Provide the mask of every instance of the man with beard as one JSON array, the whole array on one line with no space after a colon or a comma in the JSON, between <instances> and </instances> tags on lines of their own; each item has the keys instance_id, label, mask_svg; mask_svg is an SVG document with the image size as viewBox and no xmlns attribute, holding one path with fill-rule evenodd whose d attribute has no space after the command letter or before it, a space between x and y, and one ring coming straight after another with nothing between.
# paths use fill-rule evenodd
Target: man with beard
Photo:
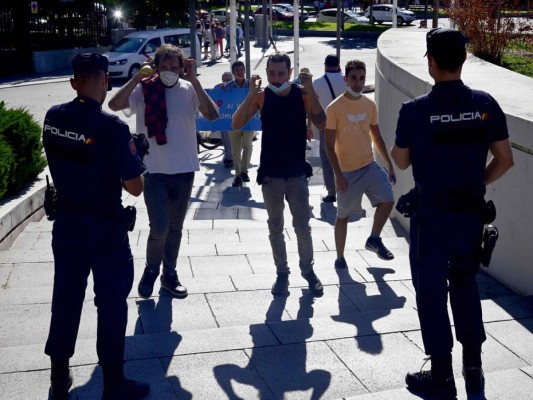
<instances>
[{"instance_id":1,"label":"man with beard","mask_svg":"<svg viewBox=\"0 0 533 400\"><path fill-rule=\"evenodd\" d=\"M147 241L146 266L138 288L139 295L144 298L148 298L152 295L154 282L160 272L160 266L162 261L161 287L177 298L185 298L188 294L187 289L180 283L176 270L177 261L182 235L182 229L192 189L195 171L199 170L197 147L195 114L198 109L209 121L217 119L219 115L218 107L207 94L197 79L195 61L191 59L186 59L181 49L169 44L164 44L156 50L154 58L155 73L147 77L142 74L143 69L121 88L108 104L113 111L123 110L126 116L136 115L136 131L147 135L151 149L144 159L147 170L145 177L145 198L150 224L150 233Z\"/></svg>"},{"instance_id":2,"label":"man with beard","mask_svg":"<svg viewBox=\"0 0 533 400\"><path fill-rule=\"evenodd\" d=\"M323 294L323 286L313 270L314 263L311 230L309 223L310 217L308 179L312 174L312 167L305 159L307 135L306 121L309 117L319 130L325 128L326 116L312 87L312 76L307 73L300 73L302 88L289 82L292 70L289 56L285 53L278 52L269 56L266 69L268 82L267 88L261 90L261 79L257 74L251 77L248 95L233 116L232 126L235 130L241 128L260 110L263 136L261 145L260 166L258 170L257 182L261 185L268 216L269 237L277 272L277 278L272 288L272 295L288 295L290 269L287 263L287 254L283 231L284 227L283 211L287 200L293 219L293 225L298 242L299 264L302 275L307 281L312 294L319 296Z\"/></svg>"}]
</instances>

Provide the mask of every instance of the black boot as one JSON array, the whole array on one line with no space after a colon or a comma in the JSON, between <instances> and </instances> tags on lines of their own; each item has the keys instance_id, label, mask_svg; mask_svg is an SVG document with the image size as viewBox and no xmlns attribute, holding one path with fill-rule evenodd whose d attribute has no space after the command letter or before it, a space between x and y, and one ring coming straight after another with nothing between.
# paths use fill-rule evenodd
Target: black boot
<instances>
[{"instance_id":1,"label":"black boot","mask_svg":"<svg viewBox=\"0 0 533 400\"><path fill-rule=\"evenodd\" d=\"M449 400L456 399L457 393L453 373L450 354L443 357L431 357L432 365L431 370L421 371L414 373L408 373L406 376L406 383L409 390L415 394L423 396L432 396L436 398Z\"/></svg>"},{"instance_id":2,"label":"black boot","mask_svg":"<svg viewBox=\"0 0 533 400\"><path fill-rule=\"evenodd\" d=\"M69 365L69 359L65 358L51 357L51 385L49 391L49 400L67 400L69 390L72 385L72 379L70 374Z\"/></svg>"},{"instance_id":3,"label":"black boot","mask_svg":"<svg viewBox=\"0 0 533 400\"><path fill-rule=\"evenodd\" d=\"M462 371L465 382L466 391L469 393L480 393L484 391L484 383L485 383L483 370L481 366L482 365L481 358L481 345L477 346L463 346L463 369Z\"/></svg>"},{"instance_id":4,"label":"black boot","mask_svg":"<svg viewBox=\"0 0 533 400\"><path fill-rule=\"evenodd\" d=\"M124 378L123 363L115 363L102 366L104 382L104 388L102 400L115 400L120 399L135 400L139 400L145 397L149 392L149 384L142 382L138 382Z\"/></svg>"}]
</instances>

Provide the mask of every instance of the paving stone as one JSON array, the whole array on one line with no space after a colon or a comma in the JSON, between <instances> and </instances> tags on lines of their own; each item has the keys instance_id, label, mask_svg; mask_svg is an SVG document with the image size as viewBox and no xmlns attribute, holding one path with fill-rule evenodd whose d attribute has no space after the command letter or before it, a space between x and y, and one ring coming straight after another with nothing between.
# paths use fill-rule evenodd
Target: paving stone
<instances>
[{"instance_id":1,"label":"paving stone","mask_svg":"<svg viewBox=\"0 0 533 400\"><path fill-rule=\"evenodd\" d=\"M174 377L166 377L164 369L159 359L149 359L151 360L134 361L126 362L124 365L125 376L130 379L149 383L150 387L149 395L145 399L147 400L154 399L178 399L173 390L171 381ZM72 372L76 395L78 400L89 400L100 399L103 391L103 378L101 366L90 365L86 366L71 368Z\"/></svg>"},{"instance_id":2,"label":"paving stone","mask_svg":"<svg viewBox=\"0 0 533 400\"><path fill-rule=\"evenodd\" d=\"M7 285L9 281L10 275L14 264L0 264L0 286L1 286L3 290ZM1 291L0 291L1 294L3 292ZM1 252L0 255L1 257Z\"/></svg>"},{"instance_id":3,"label":"paving stone","mask_svg":"<svg viewBox=\"0 0 533 400\"><path fill-rule=\"evenodd\" d=\"M169 364L167 372L168 380L172 383L178 399L190 398L209 399L221 399L225 398L236 399L275 399L272 393L244 351L230 351L228 352L179 356L163 361Z\"/></svg>"},{"instance_id":4,"label":"paving stone","mask_svg":"<svg viewBox=\"0 0 533 400\"><path fill-rule=\"evenodd\" d=\"M137 327L135 330L136 334L143 334L173 332L182 332L186 330L193 330L213 328L217 328L217 324L204 295L190 295L185 299L175 299L168 294L145 300L137 300L137 305L139 314L136 323Z\"/></svg>"},{"instance_id":5,"label":"paving stone","mask_svg":"<svg viewBox=\"0 0 533 400\"><path fill-rule=\"evenodd\" d=\"M242 291L244 292L224 293L215 293L205 294L218 325L222 327L226 327L238 325L245 325L264 322L267 320L285 320L291 318L285 310L285 305L284 301L287 297L273 297L270 291Z\"/></svg>"},{"instance_id":6,"label":"paving stone","mask_svg":"<svg viewBox=\"0 0 533 400\"><path fill-rule=\"evenodd\" d=\"M533 296L520 296L512 295L514 296L499 297L494 299L482 300L483 320L487 322L527 318L533 318Z\"/></svg>"},{"instance_id":7,"label":"paving stone","mask_svg":"<svg viewBox=\"0 0 533 400\"><path fill-rule=\"evenodd\" d=\"M207 278L219 276L247 275L254 273L246 257L240 253L236 255L232 255L213 257L190 257L190 260L194 277L199 278ZM239 243L234 245L238 247Z\"/></svg>"},{"instance_id":8,"label":"paving stone","mask_svg":"<svg viewBox=\"0 0 533 400\"><path fill-rule=\"evenodd\" d=\"M527 319L497 322L485 324L486 332L492 336L496 340L522 359L531 365L533 365L533 340L525 340L525 338L529 338L533 329L533 318Z\"/></svg>"},{"instance_id":9,"label":"paving stone","mask_svg":"<svg viewBox=\"0 0 533 400\"><path fill-rule=\"evenodd\" d=\"M0 344L3 347L14 346L21 346L27 344L45 343L47 337L50 324L51 312L51 307L50 302L39 304L5 305L0 306L0 318L3 322L0 326ZM86 339L96 337L97 316L97 311L93 301L84 301L78 336L79 339ZM138 315L137 308L134 302L130 300L128 302L128 321L135 321ZM133 335L135 327L134 324L129 324L125 334ZM17 332L16 336L12 332Z\"/></svg>"},{"instance_id":10,"label":"paving stone","mask_svg":"<svg viewBox=\"0 0 533 400\"><path fill-rule=\"evenodd\" d=\"M204 244L211 243L215 244L222 243L239 243L239 234L237 229L233 228L227 229L207 230L188 230L188 244Z\"/></svg>"},{"instance_id":11,"label":"paving stone","mask_svg":"<svg viewBox=\"0 0 533 400\"><path fill-rule=\"evenodd\" d=\"M29 373L25 371L21 372L8 373L0 374L0 386L2 390L1 398L5 399L44 399L48 398L48 392L50 385L50 370L42 370L40 371L33 371Z\"/></svg>"},{"instance_id":12,"label":"paving stone","mask_svg":"<svg viewBox=\"0 0 533 400\"><path fill-rule=\"evenodd\" d=\"M361 284L358 283L341 285L341 290L360 311L368 311L399 308L416 308L416 300L414 294L404 285L401 282L393 281L379 282L373 282Z\"/></svg>"},{"instance_id":13,"label":"paving stone","mask_svg":"<svg viewBox=\"0 0 533 400\"><path fill-rule=\"evenodd\" d=\"M406 368L410 365L415 365L425 354L401 333L375 335L330 341L326 342L342 361L363 384L371 392L386 390L403 386L405 381Z\"/></svg>"},{"instance_id":14,"label":"paving stone","mask_svg":"<svg viewBox=\"0 0 533 400\"><path fill-rule=\"evenodd\" d=\"M274 394L275 399L315 399L328 398L332 399L344 397L346 394L363 393L367 392L360 382L336 356L325 343L311 343L279 346L271 348L256 348L246 351L250 358L250 362L257 370ZM302 332L307 337L312 331Z\"/></svg>"},{"instance_id":15,"label":"paving stone","mask_svg":"<svg viewBox=\"0 0 533 400\"><path fill-rule=\"evenodd\" d=\"M14 288L25 288L48 287L53 286L53 282L54 262L38 262L36 263L15 263L13 267L7 283L7 288L13 289Z\"/></svg>"},{"instance_id":16,"label":"paving stone","mask_svg":"<svg viewBox=\"0 0 533 400\"><path fill-rule=\"evenodd\" d=\"M153 334L130 336L126 337L126 345L125 356L126 360L139 360L157 357L166 357L174 355L180 355L235 350L256 347L272 346L279 345L279 342L268 327L264 324L255 324L247 326L224 327L213 329Z\"/></svg>"},{"instance_id":17,"label":"paving stone","mask_svg":"<svg viewBox=\"0 0 533 400\"><path fill-rule=\"evenodd\" d=\"M270 322L268 324L282 344L300 343L301 339L300 330L311 331L312 335L311 341L316 341L332 339L337 339L360 336L408 331L420 329L416 311L408 309L401 309L397 310L385 310L335 316L314 318L310 320L304 319L280 322Z\"/></svg>"},{"instance_id":18,"label":"paving stone","mask_svg":"<svg viewBox=\"0 0 533 400\"><path fill-rule=\"evenodd\" d=\"M29 250L33 249L34 244L36 243L39 236L39 232L23 231L17 237L12 245L11 244L10 250Z\"/></svg>"}]
</instances>

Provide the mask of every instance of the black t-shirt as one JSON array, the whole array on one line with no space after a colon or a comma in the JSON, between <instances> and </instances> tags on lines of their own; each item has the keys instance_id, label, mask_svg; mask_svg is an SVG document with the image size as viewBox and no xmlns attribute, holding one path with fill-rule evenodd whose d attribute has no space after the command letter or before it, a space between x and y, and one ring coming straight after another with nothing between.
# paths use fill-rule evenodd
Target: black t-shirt
<instances>
[{"instance_id":1,"label":"black t-shirt","mask_svg":"<svg viewBox=\"0 0 533 400\"><path fill-rule=\"evenodd\" d=\"M461 80L436 83L430 93L403 104L400 113L396 133L396 145L401 148L409 148L415 182L420 186L423 193L438 196L443 193L460 190L476 196L484 196L485 186L483 182L489 147L492 142L500 141L509 138L505 115L495 100L488 93L468 88Z\"/></svg>"},{"instance_id":2,"label":"black t-shirt","mask_svg":"<svg viewBox=\"0 0 533 400\"><path fill-rule=\"evenodd\" d=\"M91 99L79 97L70 102L52 107L46 114L43 131L43 143L48 161L50 172L56 188L60 206L101 213L105 215L114 213L121 208L122 181L135 178L144 172L145 168L137 155L135 145L127 125L114 116L101 110L101 105Z\"/></svg>"},{"instance_id":3,"label":"black t-shirt","mask_svg":"<svg viewBox=\"0 0 533 400\"><path fill-rule=\"evenodd\" d=\"M306 126L306 112L301 90L297 85L291 84L291 90L287 96L278 96L266 87L264 102L261 112L262 134L260 165L261 170L265 176L276 177L292 177L304 175L305 173L307 131Z\"/></svg>"}]
</instances>

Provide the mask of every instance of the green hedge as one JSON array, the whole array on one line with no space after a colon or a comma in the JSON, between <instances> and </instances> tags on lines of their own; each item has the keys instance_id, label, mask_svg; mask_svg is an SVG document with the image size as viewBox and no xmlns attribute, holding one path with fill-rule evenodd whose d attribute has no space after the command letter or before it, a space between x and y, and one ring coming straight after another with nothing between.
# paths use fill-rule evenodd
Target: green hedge
<instances>
[{"instance_id":1,"label":"green hedge","mask_svg":"<svg viewBox=\"0 0 533 400\"><path fill-rule=\"evenodd\" d=\"M43 151L41 137L41 129L38 123L34 119L32 115L22 108L14 109L7 109L4 102L0 102L0 198L17 193L29 182L36 178L46 165L46 161L43 155Z\"/></svg>"}]
</instances>

